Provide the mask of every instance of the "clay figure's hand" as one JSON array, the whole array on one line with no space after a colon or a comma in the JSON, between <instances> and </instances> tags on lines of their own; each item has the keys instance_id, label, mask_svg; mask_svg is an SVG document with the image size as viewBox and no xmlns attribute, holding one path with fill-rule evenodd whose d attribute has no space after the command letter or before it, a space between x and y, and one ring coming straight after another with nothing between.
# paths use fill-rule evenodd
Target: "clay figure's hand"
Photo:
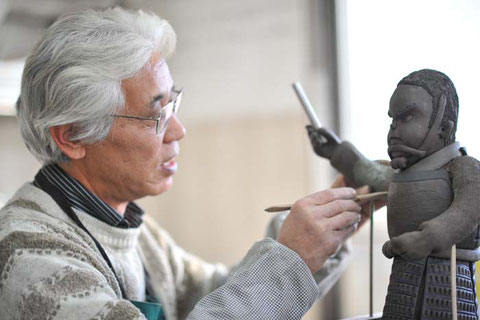
<instances>
[{"instance_id":1,"label":"clay figure's hand","mask_svg":"<svg viewBox=\"0 0 480 320\"><path fill-rule=\"evenodd\" d=\"M296 252L305 262L313 274L320 269L328 258L335 253L340 245L352 234L360 220L360 207L354 200L356 194L354 189L348 188L338 188L325 190L311 195L299 200L293 204L290 213L285 220L280 230L277 241Z\"/></svg>"},{"instance_id":2,"label":"clay figure's hand","mask_svg":"<svg viewBox=\"0 0 480 320\"><path fill-rule=\"evenodd\" d=\"M433 219L420 224L418 231L408 232L405 233L393 238L385 243L382 249L385 256L389 258L399 255L408 260L417 260L428 256L434 254L444 253L445 251L449 250L455 241L453 241L446 228L442 223Z\"/></svg>"},{"instance_id":3,"label":"clay figure's hand","mask_svg":"<svg viewBox=\"0 0 480 320\"><path fill-rule=\"evenodd\" d=\"M395 254L392 249L390 240L387 240L382 247L382 252L386 258L390 259L394 257L395 255Z\"/></svg>"},{"instance_id":4,"label":"clay figure's hand","mask_svg":"<svg viewBox=\"0 0 480 320\"><path fill-rule=\"evenodd\" d=\"M330 159L334 153L336 149L341 142L338 136L333 132L325 128L315 129L313 126L309 125L306 127L314 152L318 155L322 157Z\"/></svg>"},{"instance_id":5,"label":"clay figure's hand","mask_svg":"<svg viewBox=\"0 0 480 320\"><path fill-rule=\"evenodd\" d=\"M425 231L414 231L405 233L393 238L385 243L382 248L382 252L387 258L391 258L395 256L401 256L408 260L418 260L426 257L430 255L434 250L435 246L432 242L431 238L427 237Z\"/></svg>"}]
</instances>

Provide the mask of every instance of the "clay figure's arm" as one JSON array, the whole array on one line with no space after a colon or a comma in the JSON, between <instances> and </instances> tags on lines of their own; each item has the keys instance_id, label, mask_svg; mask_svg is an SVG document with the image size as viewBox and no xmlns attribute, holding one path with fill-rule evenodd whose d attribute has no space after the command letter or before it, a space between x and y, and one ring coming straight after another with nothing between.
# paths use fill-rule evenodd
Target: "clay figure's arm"
<instances>
[{"instance_id":1,"label":"clay figure's arm","mask_svg":"<svg viewBox=\"0 0 480 320\"><path fill-rule=\"evenodd\" d=\"M447 210L433 219L423 222L420 226L418 231L409 232L393 238L384 245L383 250L384 254L388 257L392 257L396 255L400 255L407 259L420 259L432 254L443 256L447 256L452 245L460 242L471 234L480 222L480 162L473 158L468 156L461 156L456 158L449 163L448 168L452 182L452 186L454 193L454 200ZM473 244L471 250L479 245Z\"/></svg>"},{"instance_id":2,"label":"clay figure's arm","mask_svg":"<svg viewBox=\"0 0 480 320\"><path fill-rule=\"evenodd\" d=\"M322 157L329 159L332 166L344 175L349 186L356 188L365 185L370 185L370 192L387 191L392 176L395 172L392 168L383 164L369 160L362 154L350 143L346 141L341 141L333 134L328 130L324 128L315 129L311 126L306 126L312 146L316 154Z\"/></svg>"}]
</instances>

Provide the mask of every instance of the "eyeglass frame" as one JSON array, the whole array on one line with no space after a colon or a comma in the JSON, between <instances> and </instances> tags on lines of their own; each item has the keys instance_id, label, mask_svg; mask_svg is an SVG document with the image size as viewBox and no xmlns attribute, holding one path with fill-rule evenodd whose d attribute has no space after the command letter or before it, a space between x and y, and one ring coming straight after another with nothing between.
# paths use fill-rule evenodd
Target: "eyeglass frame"
<instances>
[{"instance_id":1,"label":"eyeglass frame","mask_svg":"<svg viewBox=\"0 0 480 320\"><path fill-rule=\"evenodd\" d=\"M167 127L170 120L172 116L177 114L180 105L183 92L183 88L176 90L174 86L170 92L177 93L174 99L170 101L164 106L160 110L158 117L144 117L138 116L122 115L114 114L113 117L122 118L152 121L156 121L156 134L157 136L163 133ZM159 130L161 118L167 110L168 112L168 108L171 108L171 114L167 119L166 117L162 126L161 130Z\"/></svg>"}]
</instances>

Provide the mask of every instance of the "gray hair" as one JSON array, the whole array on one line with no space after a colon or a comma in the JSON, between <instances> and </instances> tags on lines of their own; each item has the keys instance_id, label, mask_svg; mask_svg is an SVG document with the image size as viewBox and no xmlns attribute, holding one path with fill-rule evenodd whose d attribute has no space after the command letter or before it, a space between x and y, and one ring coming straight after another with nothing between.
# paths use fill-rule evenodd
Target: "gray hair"
<instances>
[{"instance_id":1,"label":"gray hair","mask_svg":"<svg viewBox=\"0 0 480 320\"><path fill-rule=\"evenodd\" d=\"M49 127L67 124L72 124L69 140L89 144L98 143L106 138L113 124L113 114L124 108L125 100L121 85L123 79L131 78L145 67L154 54L158 54L163 58L168 58L173 52L176 42L176 36L168 22L151 13L140 11L133 12L118 8L99 10L88 10L63 16L47 29L43 36L36 44L26 61L22 79L20 96L17 102L17 116L24 141L28 148L38 160L46 164L68 160L55 143L49 131Z\"/></svg>"}]
</instances>

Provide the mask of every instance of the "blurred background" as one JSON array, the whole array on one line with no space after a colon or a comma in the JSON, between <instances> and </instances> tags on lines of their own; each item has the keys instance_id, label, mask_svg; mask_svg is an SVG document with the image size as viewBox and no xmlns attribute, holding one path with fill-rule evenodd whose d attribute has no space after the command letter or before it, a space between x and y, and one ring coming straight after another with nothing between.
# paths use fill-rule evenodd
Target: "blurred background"
<instances>
[{"instance_id":1,"label":"blurred background","mask_svg":"<svg viewBox=\"0 0 480 320\"><path fill-rule=\"evenodd\" d=\"M480 157L480 145L477 141L477 78L480 73L480 2L473 0L424 0L420 1L350 0L201 0L0 0L0 203L6 201L22 183L32 180L40 165L26 149L20 137L13 106L19 92L19 85L24 58L44 29L61 14L89 7L121 6L152 11L171 22L178 35L177 51L168 63L176 83L185 89L180 116L187 129L187 136L181 143L178 171L173 188L164 195L140 200L140 204L185 248L208 260L232 264L241 259L253 242L262 238L270 215L262 210L273 204L290 203L301 197L329 186L336 174L326 161L315 156L311 150L304 128L307 121L291 88L291 82L301 81L314 105L322 123L353 143L370 159L388 159L386 137L390 121L387 115L389 99L401 77L421 68L431 68L446 72L456 85L460 101L460 116L457 137L473 156ZM354 253L350 266L337 286L306 315L305 319L340 319L367 314L369 310L368 291L368 225L353 237ZM374 241L374 312L382 312L391 262L381 255L381 246L387 238L385 211L375 214Z\"/></svg>"}]
</instances>

